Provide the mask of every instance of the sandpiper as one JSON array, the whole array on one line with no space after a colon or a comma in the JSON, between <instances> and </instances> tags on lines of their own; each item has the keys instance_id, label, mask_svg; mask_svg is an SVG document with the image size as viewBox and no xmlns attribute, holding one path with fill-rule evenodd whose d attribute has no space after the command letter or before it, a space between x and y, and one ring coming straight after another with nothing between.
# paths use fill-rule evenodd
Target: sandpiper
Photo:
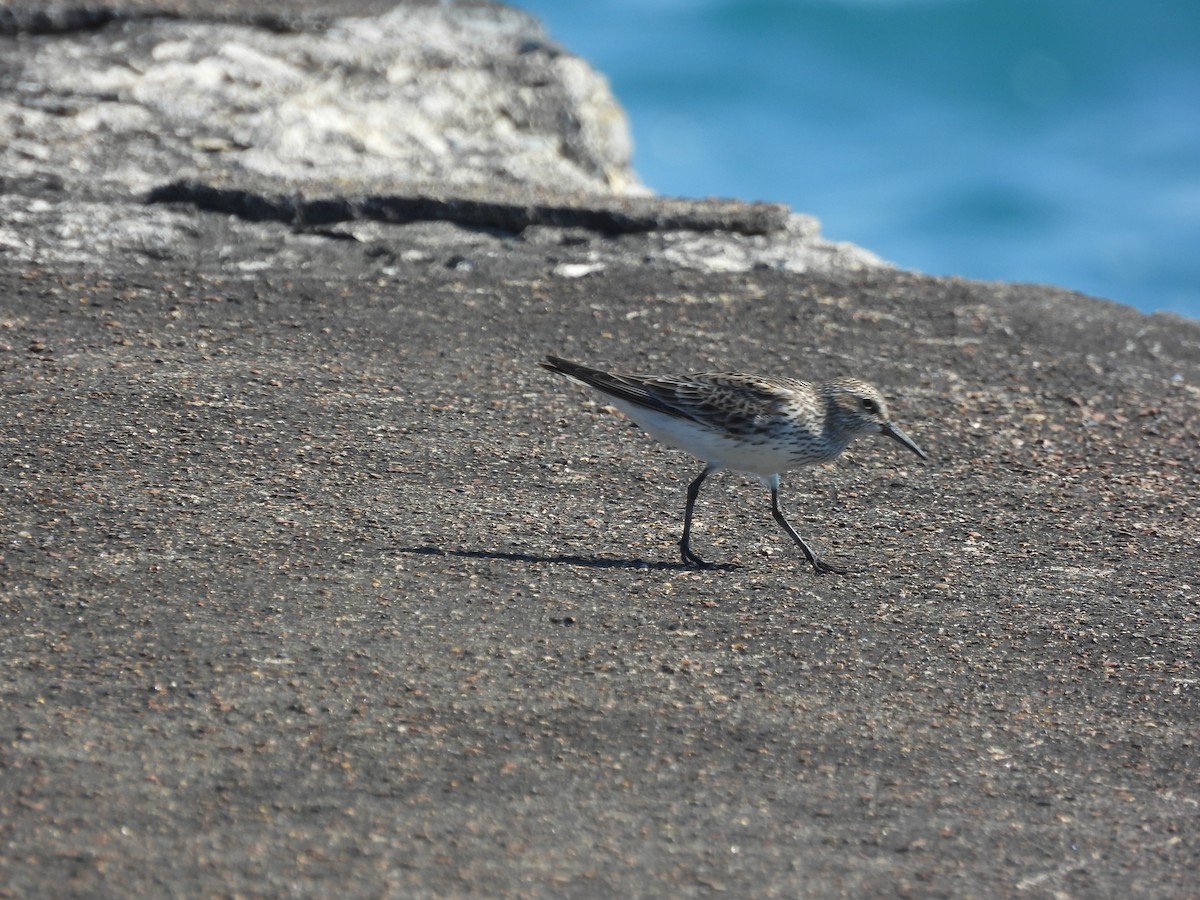
<instances>
[{"instance_id":1,"label":"sandpiper","mask_svg":"<svg viewBox=\"0 0 1200 900\"><path fill-rule=\"evenodd\" d=\"M690 548L690 533L695 503L704 480L722 468L757 475L770 491L773 518L801 549L817 574L847 572L820 559L786 520L779 503L780 473L799 466L828 462L840 455L857 435L884 434L925 460L927 454L890 419L882 395L868 383L848 378L814 384L793 379L734 373L704 373L676 376L643 376L615 374L550 355L538 365L601 391L621 411L655 438L705 461L704 468L688 487L680 550L683 562L701 566L709 565Z\"/></svg>"}]
</instances>

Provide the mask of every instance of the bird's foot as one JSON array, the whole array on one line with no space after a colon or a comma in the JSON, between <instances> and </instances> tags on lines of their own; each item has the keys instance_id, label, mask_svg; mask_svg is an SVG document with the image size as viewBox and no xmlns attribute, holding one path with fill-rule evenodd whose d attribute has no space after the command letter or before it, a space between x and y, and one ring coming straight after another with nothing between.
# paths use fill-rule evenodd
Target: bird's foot
<instances>
[{"instance_id":1,"label":"bird's foot","mask_svg":"<svg viewBox=\"0 0 1200 900\"><path fill-rule=\"evenodd\" d=\"M706 561L693 552L686 546L681 546L681 557L684 564L693 566L704 569L715 568L717 564Z\"/></svg>"},{"instance_id":2,"label":"bird's foot","mask_svg":"<svg viewBox=\"0 0 1200 900\"><path fill-rule=\"evenodd\" d=\"M809 559L817 575L830 574L845 575L849 574L848 570L834 566L814 556Z\"/></svg>"}]
</instances>

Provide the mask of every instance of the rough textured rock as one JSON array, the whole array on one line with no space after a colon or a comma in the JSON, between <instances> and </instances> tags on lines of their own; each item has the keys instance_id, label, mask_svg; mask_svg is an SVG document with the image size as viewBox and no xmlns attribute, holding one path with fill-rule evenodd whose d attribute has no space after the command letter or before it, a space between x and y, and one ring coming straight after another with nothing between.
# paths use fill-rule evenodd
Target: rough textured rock
<instances>
[{"instance_id":1,"label":"rough textured rock","mask_svg":"<svg viewBox=\"0 0 1200 900\"><path fill-rule=\"evenodd\" d=\"M71 185L143 193L160 183L167 172L185 178L230 180L243 174L277 180L281 185L345 185L358 190L432 181L450 188L499 183L541 186L565 192L636 191L640 186L629 169L631 149L625 118L604 81L586 63L551 44L531 17L510 8L485 6L456 7L402 5L379 16L338 18L321 27L283 33L252 25L142 18L42 41L22 58L3 116L17 154L30 150L42 165L28 165L34 173L51 172Z\"/></svg>"},{"instance_id":2,"label":"rough textured rock","mask_svg":"<svg viewBox=\"0 0 1200 900\"><path fill-rule=\"evenodd\" d=\"M734 272L765 265L797 271L865 268L883 264L865 249L822 241L816 221L769 204L692 201L637 203L648 194L630 167L631 146L625 118L601 75L548 40L537 21L513 9L478 2L446 6L412 2L369 16L328 9L322 15L254 6L198 20L154 13L153 7L10 9L9 26L51 32L49 36L10 37L0 72L0 126L8 139L0 144L0 242L24 258L81 262L116 248L164 255L187 238L174 232L189 220L141 207L143 199L173 199L252 218L273 217L298 226L352 218L398 220L390 211L407 204L407 217L516 231L543 224L617 232L652 229L695 232L672 237L672 263ZM703 237L714 230L759 236L735 247ZM22 236L29 223L51 219L64 225L40 230L36 252ZM557 210L553 216L521 213L525 210Z\"/></svg>"},{"instance_id":3,"label":"rough textured rock","mask_svg":"<svg viewBox=\"0 0 1200 900\"><path fill-rule=\"evenodd\" d=\"M591 192L568 204L557 191L501 185L424 185L422 193L373 192L351 178L284 191L273 176L236 171L237 148L193 154L192 138L133 112L124 88L106 101L26 84L32 61L120 44L148 56L150 29L253 24L263 7L177 2L164 22L144 3L117 8L98 30L3 37L0 77L6 120L0 166L0 896L1190 896L1197 872L1200 697L1200 325L1046 288L927 278L837 255L797 271L795 247L818 248L809 223L775 207L678 202ZM857 444L840 464L783 479L791 519L826 557L856 569L853 578L815 578L771 521L762 489L731 474L705 488L694 539L722 568L697 572L675 562L684 488L696 464L647 440L588 394L536 368L545 351L642 371L735 368L817 377L854 372L883 385L906 428L933 456L926 466L884 442ZM273 5L274 23L313 35L360 6Z\"/></svg>"}]
</instances>

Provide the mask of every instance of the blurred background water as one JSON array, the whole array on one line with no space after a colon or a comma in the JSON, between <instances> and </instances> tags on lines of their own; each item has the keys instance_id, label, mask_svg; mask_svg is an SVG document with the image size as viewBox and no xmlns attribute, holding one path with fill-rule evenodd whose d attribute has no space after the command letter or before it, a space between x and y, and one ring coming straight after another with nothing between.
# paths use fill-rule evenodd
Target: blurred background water
<instances>
[{"instance_id":1,"label":"blurred background water","mask_svg":"<svg viewBox=\"0 0 1200 900\"><path fill-rule=\"evenodd\" d=\"M1200 1L1150 0L1140 3L1050 0L512 0L541 19L551 37L604 72L631 120L637 173L658 194L774 200L819 217L829 239L852 241L903 267L932 274L1055 284L1133 305L1145 311L1168 310L1200 318Z\"/></svg>"}]
</instances>

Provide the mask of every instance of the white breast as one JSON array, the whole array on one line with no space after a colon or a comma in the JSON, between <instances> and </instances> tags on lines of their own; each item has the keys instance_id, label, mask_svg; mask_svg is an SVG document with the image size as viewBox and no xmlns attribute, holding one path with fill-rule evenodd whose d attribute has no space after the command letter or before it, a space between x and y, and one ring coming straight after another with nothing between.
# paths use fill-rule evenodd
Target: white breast
<instances>
[{"instance_id":1,"label":"white breast","mask_svg":"<svg viewBox=\"0 0 1200 900\"><path fill-rule=\"evenodd\" d=\"M784 440L767 440L760 437L750 440L734 437L688 420L662 413L610 396L610 402L651 435L667 445L684 451L716 468L729 469L763 477L781 472L800 464L796 457L796 446Z\"/></svg>"}]
</instances>

